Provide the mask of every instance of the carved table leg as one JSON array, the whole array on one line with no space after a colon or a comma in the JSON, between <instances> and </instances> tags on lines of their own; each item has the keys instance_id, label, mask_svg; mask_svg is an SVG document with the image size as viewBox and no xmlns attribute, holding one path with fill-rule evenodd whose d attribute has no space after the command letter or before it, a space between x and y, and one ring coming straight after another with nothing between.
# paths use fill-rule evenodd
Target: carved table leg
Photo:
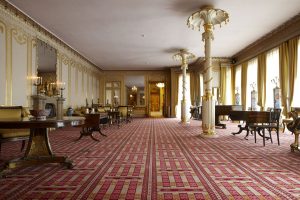
<instances>
[{"instance_id":1,"label":"carved table leg","mask_svg":"<svg viewBox=\"0 0 300 200\"><path fill-rule=\"evenodd\" d=\"M48 136L48 132L47 128L32 128L30 132L30 136L27 147L24 157L16 159L11 160L6 163L4 169L0 172L0 176L5 174L5 173L10 171L12 169L16 168L42 164L49 163L59 163L64 165L68 167L69 169L73 167L72 161L67 158L68 157L62 156L55 156L52 152Z\"/></svg>"}]
</instances>

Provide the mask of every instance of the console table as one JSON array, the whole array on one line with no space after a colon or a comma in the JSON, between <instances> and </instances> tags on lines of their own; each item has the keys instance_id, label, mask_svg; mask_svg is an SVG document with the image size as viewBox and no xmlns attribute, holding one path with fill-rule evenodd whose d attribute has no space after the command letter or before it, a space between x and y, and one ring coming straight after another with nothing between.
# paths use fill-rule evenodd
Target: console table
<instances>
[{"instance_id":1,"label":"console table","mask_svg":"<svg viewBox=\"0 0 300 200\"><path fill-rule=\"evenodd\" d=\"M53 119L49 119L41 121L37 120L32 120L25 118L19 120L3 119L0 120L0 129L30 129L30 137L28 143L27 148L23 157L11 160L6 163L4 167L0 173L0 177L12 169L16 168L47 163L61 163L69 168L73 167L72 161L65 156L56 156L53 154L48 136L48 128L57 128L67 126L73 126L82 125L84 122L84 117L65 117L61 120Z\"/></svg>"}]
</instances>

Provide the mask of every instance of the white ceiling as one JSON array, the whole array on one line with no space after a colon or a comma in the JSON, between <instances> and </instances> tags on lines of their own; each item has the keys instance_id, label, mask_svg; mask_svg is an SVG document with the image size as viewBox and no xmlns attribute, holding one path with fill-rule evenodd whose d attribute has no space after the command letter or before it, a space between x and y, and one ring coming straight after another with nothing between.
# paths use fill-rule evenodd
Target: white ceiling
<instances>
[{"instance_id":1,"label":"white ceiling","mask_svg":"<svg viewBox=\"0 0 300 200\"><path fill-rule=\"evenodd\" d=\"M172 66L179 65L178 61L172 60L172 55L182 48L186 48L198 56L204 57L204 45L201 39L201 32L189 29L186 24L187 18L194 12L205 5L210 5L228 12L230 17L229 23L221 28L216 27L214 31L215 39L212 46L212 57L230 57L248 45L291 18L300 12L300 0L182 0L85 0L8 0L14 5L24 12L37 22L53 33L103 70L136 70L159 69Z\"/></svg>"}]
</instances>

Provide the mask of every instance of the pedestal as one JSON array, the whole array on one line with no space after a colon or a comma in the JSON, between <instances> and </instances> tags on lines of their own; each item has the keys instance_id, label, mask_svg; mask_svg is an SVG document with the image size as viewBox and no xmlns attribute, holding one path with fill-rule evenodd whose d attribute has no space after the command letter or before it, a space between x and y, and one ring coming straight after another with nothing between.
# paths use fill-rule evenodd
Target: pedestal
<instances>
[{"instance_id":1,"label":"pedestal","mask_svg":"<svg viewBox=\"0 0 300 200\"><path fill-rule=\"evenodd\" d=\"M252 111L256 111L257 109L257 93L254 89L252 92L251 90L251 109Z\"/></svg>"},{"instance_id":2,"label":"pedestal","mask_svg":"<svg viewBox=\"0 0 300 200\"><path fill-rule=\"evenodd\" d=\"M58 97L57 100L57 113L56 117L58 120L62 120L63 118L63 103L65 100L66 99L62 97Z\"/></svg>"},{"instance_id":3,"label":"pedestal","mask_svg":"<svg viewBox=\"0 0 300 200\"><path fill-rule=\"evenodd\" d=\"M280 109L281 107L281 89L279 87L275 87L273 90L274 106L275 109Z\"/></svg>"},{"instance_id":4,"label":"pedestal","mask_svg":"<svg viewBox=\"0 0 300 200\"><path fill-rule=\"evenodd\" d=\"M202 108L203 108L202 119L202 129L203 131L202 136L207 137L216 137L215 130L215 100L214 100L212 95L208 93L203 97Z\"/></svg>"},{"instance_id":5,"label":"pedestal","mask_svg":"<svg viewBox=\"0 0 300 200\"><path fill-rule=\"evenodd\" d=\"M183 123L187 123L189 118L187 117L187 113L186 102L187 101L183 100L181 102L181 122Z\"/></svg>"},{"instance_id":6,"label":"pedestal","mask_svg":"<svg viewBox=\"0 0 300 200\"><path fill-rule=\"evenodd\" d=\"M47 98L45 96L39 95L33 95L31 96L33 104L32 107L33 105L33 110L44 110L45 108L45 103Z\"/></svg>"}]
</instances>

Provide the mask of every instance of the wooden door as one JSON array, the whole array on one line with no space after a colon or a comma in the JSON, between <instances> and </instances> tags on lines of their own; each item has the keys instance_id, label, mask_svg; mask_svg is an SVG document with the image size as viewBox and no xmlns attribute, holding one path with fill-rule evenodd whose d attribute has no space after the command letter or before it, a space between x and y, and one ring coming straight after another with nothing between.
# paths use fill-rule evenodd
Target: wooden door
<instances>
[{"instance_id":1,"label":"wooden door","mask_svg":"<svg viewBox=\"0 0 300 200\"><path fill-rule=\"evenodd\" d=\"M155 93L152 93L151 96L151 111L154 112L159 112L160 110L160 94L158 93L159 94Z\"/></svg>"}]
</instances>

